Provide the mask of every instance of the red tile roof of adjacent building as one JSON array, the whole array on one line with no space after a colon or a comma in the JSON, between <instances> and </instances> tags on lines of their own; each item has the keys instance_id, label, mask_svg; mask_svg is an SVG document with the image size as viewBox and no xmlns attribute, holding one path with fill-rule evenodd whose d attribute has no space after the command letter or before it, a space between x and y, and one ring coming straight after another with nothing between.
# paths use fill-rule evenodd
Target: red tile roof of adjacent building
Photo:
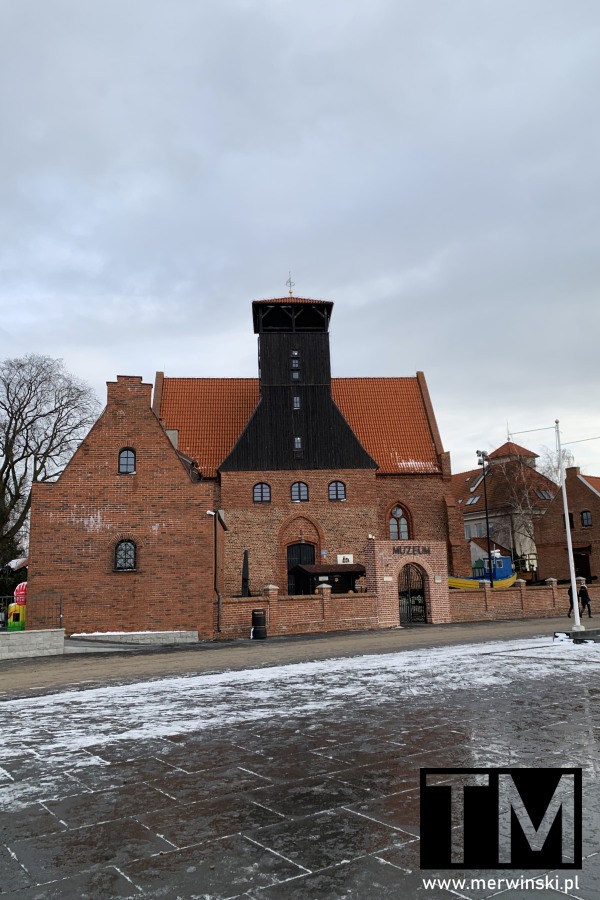
<instances>
[{"instance_id":1,"label":"red tile roof of adjacent building","mask_svg":"<svg viewBox=\"0 0 600 900\"><path fill-rule=\"evenodd\" d=\"M498 461L506 458L508 454L503 452L497 457L495 452L488 455L490 459L494 458L496 462L486 467L486 475L488 503L488 509L495 510L512 507L519 501L532 508L546 508L560 489L557 485L523 460L535 456L527 450L525 454L514 454L504 463ZM481 467L452 475L451 482L451 491L465 515L479 512L484 509L484 488ZM546 498L543 492L548 492L551 496Z\"/></svg>"},{"instance_id":2,"label":"red tile roof of adjacent building","mask_svg":"<svg viewBox=\"0 0 600 900\"><path fill-rule=\"evenodd\" d=\"M538 458L538 455L531 451L518 445L511 441L505 443L489 454L489 459L498 459L508 457L513 457L518 456L530 458Z\"/></svg>"},{"instance_id":3,"label":"red tile roof of adjacent building","mask_svg":"<svg viewBox=\"0 0 600 900\"><path fill-rule=\"evenodd\" d=\"M596 491L600 494L600 476L595 476L583 475L581 477Z\"/></svg>"},{"instance_id":4,"label":"red tile roof of adjacent building","mask_svg":"<svg viewBox=\"0 0 600 900\"><path fill-rule=\"evenodd\" d=\"M435 422L431 422L418 378L350 378L332 379L333 398L363 446L379 465L379 474L440 473L440 468L436 443L439 439ZM227 378L164 378L161 387L159 416L164 428L178 430L178 449L195 460L204 476L213 477L221 463L229 453L259 401L259 379Z\"/></svg>"}]
</instances>

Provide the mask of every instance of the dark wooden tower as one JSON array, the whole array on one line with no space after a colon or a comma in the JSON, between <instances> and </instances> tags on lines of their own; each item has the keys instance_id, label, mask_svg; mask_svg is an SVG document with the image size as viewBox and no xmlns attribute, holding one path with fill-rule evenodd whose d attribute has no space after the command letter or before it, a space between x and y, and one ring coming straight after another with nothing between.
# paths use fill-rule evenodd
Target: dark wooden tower
<instances>
[{"instance_id":1,"label":"dark wooden tower","mask_svg":"<svg viewBox=\"0 0 600 900\"><path fill-rule=\"evenodd\" d=\"M233 449L219 468L223 471L258 471L304 469L373 469L378 466L363 447L334 402L331 393L329 325L333 302L290 297L281 299L253 301L254 332L258 334L259 356L260 401Z\"/></svg>"}]
</instances>

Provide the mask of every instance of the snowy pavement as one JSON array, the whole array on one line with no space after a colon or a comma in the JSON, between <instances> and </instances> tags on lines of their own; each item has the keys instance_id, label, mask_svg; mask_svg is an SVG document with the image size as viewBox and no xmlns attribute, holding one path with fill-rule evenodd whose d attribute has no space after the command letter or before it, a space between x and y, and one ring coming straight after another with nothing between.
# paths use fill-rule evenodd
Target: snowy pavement
<instances>
[{"instance_id":1,"label":"snowy pavement","mask_svg":"<svg viewBox=\"0 0 600 900\"><path fill-rule=\"evenodd\" d=\"M575 897L600 900L600 806L598 766L600 644L553 643L546 637L312 662L210 675L176 677L17 700L0 705L0 895L21 900L65 898L181 897L316 900L466 896L478 900L498 891L425 889L419 869L419 768L505 766L582 767L584 783L584 863ZM528 893L500 892L504 900ZM566 896L548 889L543 897Z\"/></svg>"}]
</instances>

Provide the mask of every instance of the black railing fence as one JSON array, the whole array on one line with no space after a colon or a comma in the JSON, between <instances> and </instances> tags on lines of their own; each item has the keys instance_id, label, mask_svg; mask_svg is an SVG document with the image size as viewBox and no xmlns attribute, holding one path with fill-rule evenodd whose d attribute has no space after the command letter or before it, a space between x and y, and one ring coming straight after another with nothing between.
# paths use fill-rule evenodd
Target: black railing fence
<instances>
[{"instance_id":1,"label":"black railing fence","mask_svg":"<svg viewBox=\"0 0 600 900\"><path fill-rule=\"evenodd\" d=\"M32 599L28 598L25 608L25 630L32 629L46 629L61 628L63 624L63 601L61 595L47 595ZM8 606L14 602L13 595L0 596L0 631L6 631L8 627Z\"/></svg>"}]
</instances>

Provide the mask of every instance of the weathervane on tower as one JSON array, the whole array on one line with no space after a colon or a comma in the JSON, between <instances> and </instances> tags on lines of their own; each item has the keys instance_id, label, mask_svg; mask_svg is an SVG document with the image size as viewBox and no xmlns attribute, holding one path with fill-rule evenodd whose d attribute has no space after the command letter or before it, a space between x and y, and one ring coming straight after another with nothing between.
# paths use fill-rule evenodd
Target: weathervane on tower
<instances>
[{"instance_id":1,"label":"weathervane on tower","mask_svg":"<svg viewBox=\"0 0 600 900\"><path fill-rule=\"evenodd\" d=\"M289 272L289 277L286 283L289 289L289 295L293 297L293 287L295 286L295 282L293 282L291 276L291 272Z\"/></svg>"}]
</instances>

